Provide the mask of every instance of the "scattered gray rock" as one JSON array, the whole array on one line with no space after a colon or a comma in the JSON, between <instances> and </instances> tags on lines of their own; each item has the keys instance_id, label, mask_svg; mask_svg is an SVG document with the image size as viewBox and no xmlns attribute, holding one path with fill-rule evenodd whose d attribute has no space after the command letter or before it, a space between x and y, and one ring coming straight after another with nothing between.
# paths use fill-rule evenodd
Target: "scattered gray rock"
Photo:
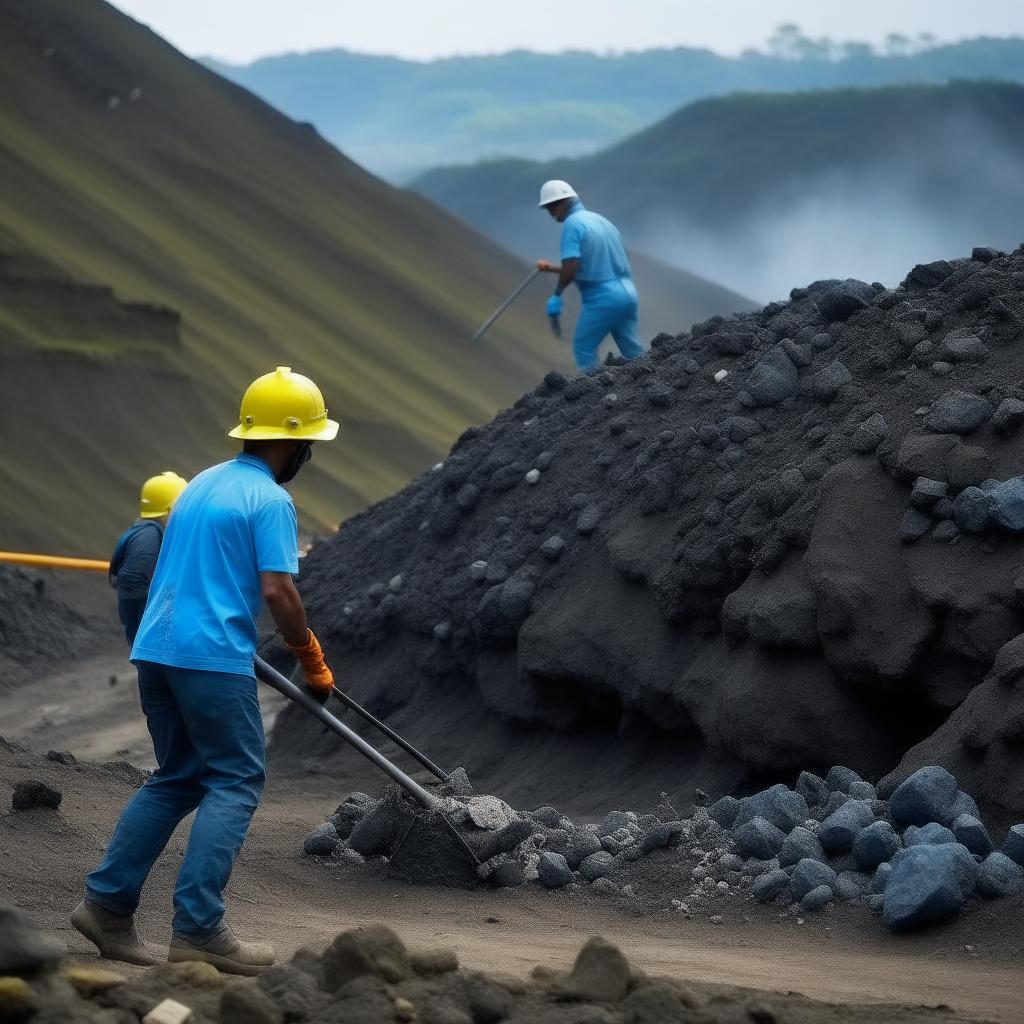
<instances>
[{"instance_id":1,"label":"scattered gray rock","mask_svg":"<svg viewBox=\"0 0 1024 1024\"><path fill-rule=\"evenodd\" d=\"M733 830L733 837L737 850L742 856L755 857L766 860L775 856L781 849L786 837L784 833L772 823L761 817L757 817Z\"/></svg>"},{"instance_id":2,"label":"scattered gray rock","mask_svg":"<svg viewBox=\"0 0 1024 1024\"><path fill-rule=\"evenodd\" d=\"M812 889L801 899L800 904L802 910L811 912L823 909L825 906L834 901L835 894L832 888L828 884L823 884Z\"/></svg>"},{"instance_id":3,"label":"scattered gray rock","mask_svg":"<svg viewBox=\"0 0 1024 1024\"><path fill-rule=\"evenodd\" d=\"M548 888L560 888L568 884L572 879L572 873L564 856L560 854L545 851L541 853L537 866L538 876L541 882Z\"/></svg>"},{"instance_id":4,"label":"scattered gray rock","mask_svg":"<svg viewBox=\"0 0 1024 1024\"><path fill-rule=\"evenodd\" d=\"M857 865L863 870L872 870L885 861L889 860L901 846L901 840L889 822L882 820L872 822L858 833L853 843L852 852Z\"/></svg>"},{"instance_id":5,"label":"scattered gray rock","mask_svg":"<svg viewBox=\"0 0 1024 1024\"><path fill-rule=\"evenodd\" d=\"M334 852L339 839L339 834L336 827L331 821L327 821L310 831L304 839L303 848L305 854L312 856L328 856Z\"/></svg>"},{"instance_id":6,"label":"scattered gray rock","mask_svg":"<svg viewBox=\"0 0 1024 1024\"><path fill-rule=\"evenodd\" d=\"M973 815L963 813L954 819L951 828L955 840L963 845L973 854L986 858L994 849L994 845L983 823Z\"/></svg>"},{"instance_id":7,"label":"scattered gray rock","mask_svg":"<svg viewBox=\"0 0 1024 1024\"><path fill-rule=\"evenodd\" d=\"M993 409L989 402L975 394L959 390L948 392L933 403L925 417L925 424L928 429L936 433L968 434L977 429L993 415Z\"/></svg>"},{"instance_id":8,"label":"scattered gray rock","mask_svg":"<svg viewBox=\"0 0 1024 1024\"><path fill-rule=\"evenodd\" d=\"M602 849L590 855L583 860L579 868L580 874L588 881L593 881L598 878L608 876L613 872L615 864L613 856L608 852Z\"/></svg>"},{"instance_id":9,"label":"scattered gray rock","mask_svg":"<svg viewBox=\"0 0 1024 1024\"><path fill-rule=\"evenodd\" d=\"M1024 888L1024 868L1001 852L996 851L989 854L980 865L977 886L978 893L989 898L996 898L1009 895Z\"/></svg>"},{"instance_id":10,"label":"scattered gray rock","mask_svg":"<svg viewBox=\"0 0 1024 1024\"><path fill-rule=\"evenodd\" d=\"M14 811L23 811L39 807L53 809L58 809L62 800L62 793L58 790L41 781L35 780L29 780L15 783L11 806Z\"/></svg>"},{"instance_id":11,"label":"scattered gray rock","mask_svg":"<svg viewBox=\"0 0 1024 1024\"><path fill-rule=\"evenodd\" d=\"M780 851L778 857L780 865L784 867L797 864L800 860L807 859L825 861L826 857L818 837L807 829L802 827L796 827L786 838Z\"/></svg>"},{"instance_id":12,"label":"scattered gray rock","mask_svg":"<svg viewBox=\"0 0 1024 1024\"><path fill-rule=\"evenodd\" d=\"M898 851L892 859L892 872L885 887L883 913L886 924L893 930L909 930L941 921L955 914L974 891L979 873L979 867L969 852L960 844L948 843L936 845L918 845Z\"/></svg>"},{"instance_id":13,"label":"scattered gray rock","mask_svg":"<svg viewBox=\"0 0 1024 1024\"><path fill-rule=\"evenodd\" d=\"M801 900L811 891L821 886L828 886L831 891L837 877L836 872L828 865L817 860L805 859L796 864L790 880L791 889L794 899Z\"/></svg>"},{"instance_id":14,"label":"scattered gray rock","mask_svg":"<svg viewBox=\"0 0 1024 1024\"><path fill-rule=\"evenodd\" d=\"M850 852L856 838L865 827L874 821L874 813L868 802L850 799L824 820L818 832L818 838L824 850L830 854L838 854Z\"/></svg>"}]
</instances>

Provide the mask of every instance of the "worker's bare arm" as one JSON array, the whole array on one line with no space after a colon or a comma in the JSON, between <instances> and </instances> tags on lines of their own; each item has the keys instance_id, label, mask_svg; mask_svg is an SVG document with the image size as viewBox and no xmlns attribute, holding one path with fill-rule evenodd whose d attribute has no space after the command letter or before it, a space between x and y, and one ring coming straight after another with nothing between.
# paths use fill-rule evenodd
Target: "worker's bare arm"
<instances>
[{"instance_id":1,"label":"worker's bare arm","mask_svg":"<svg viewBox=\"0 0 1024 1024\"><path fill-rule=\"evenodd\" d=\"M579 258L570 258L563 261L559 268L559 278L556 292L561 292L573 282L577 274L580 262Z\"/></svg>"},{"instance_id":2,"label":"worker's bare arm","mask_svg":"<svg viewBox=\"0 0 1024 1024\"><path fill-rule=\"evenodd\" d=\"M286 643L293 646L301 646L307 642L308 630L305 610L290 573L265 571L260 573L262 595Z\"/></svg>"},{"instance_id":3,"label":"worker's bare arm","mask_svg":"<svg viewBox=\"0 0 1024 1024\"><path fill-rule=\"evenodd\" d=\"M554 263L542 259L537 261L536 267L543 272L553 273L559 275L559 290L563 290L574 280L579 268L580 258L569 258L560 263Z\"/></svg>"}]
</instances>

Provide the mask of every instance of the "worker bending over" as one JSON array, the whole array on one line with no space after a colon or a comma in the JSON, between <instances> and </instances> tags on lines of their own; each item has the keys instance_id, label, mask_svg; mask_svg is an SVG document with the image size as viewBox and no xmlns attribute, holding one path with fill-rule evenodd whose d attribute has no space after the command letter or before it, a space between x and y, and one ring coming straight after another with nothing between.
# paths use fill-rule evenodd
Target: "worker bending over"
<instances>
[{"instance_id":1,"label":"worker bending over","mask_svg":"<svg viewBox=\"0 0 1024 1024\"><path fill-rule=\"evenodd\" d=\"M146 878L180 821L196 811L176 882L169 961L202 960L230 973L255 974L273 964L275 954L268 944L239 941L224 921L223 892L265 785L265 747L253 661L257 640L257 619L262 595L286 643L301 662L310 691L322 702L331 692L334 677L311 630L291 576L298 571L297 521L292 499L284 488L310 457L313 442L335 438L339 424L329 419L322 394L312 381L284 366L253 381L242 398L239 424L228 435L243 440L243 450L231 460L199 473L175 503L131 657L138 667L141 703L153 741L158 769L130 800L115 829L100 866L86 877L84 901L73 911L72 922L106 957L144 965L155 962L135 927L134 916Z\"/></svg>"},{"instance_id":2,"label":"worker bending over","mask_svg":"<svg viewBox=\"0 0 1024 1024\"><path fill-rule=\"evenodd\" d=\"M117 591L119 617L130 645L134 642L145 606L169 514L176 500L187 485L187 481L171 470L145 480L140 495L139 517L120 537L111 558L108 576L111 584Z\"/></svg>"},{"instance_id":3,"label":"worker bending over","mask_svg":"<svg viewBox=\"0 0 1024 1024\"><path fill-rule=\"evenodd\" d=\"M574 281L581 292L582 304L573 339L574 358L579 369L585 371L598 366L598 347L607 334L611 334L622 356L631 360L644 351L637 337L638 323L638 298L628 257L618 229L606 218L585 208L577 194L567 182L552 179L541 186L539 206L563 226L560 247L561 263L554 264L542 259L536 263L539 270L558 274L558 281L547 305L548 315L556 322L563 309L562 292Z\"/></svg>"}]
</instances>

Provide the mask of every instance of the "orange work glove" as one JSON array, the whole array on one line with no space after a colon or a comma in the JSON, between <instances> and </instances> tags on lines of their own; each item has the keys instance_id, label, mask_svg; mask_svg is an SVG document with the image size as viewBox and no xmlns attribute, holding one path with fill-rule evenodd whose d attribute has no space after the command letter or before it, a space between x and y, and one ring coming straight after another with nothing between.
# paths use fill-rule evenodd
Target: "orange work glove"
<instances>
[{"instance_id":1,"label":"orange work glove","mask_svg":"<svg viewBox=\"0 0 1024 1024\"><path fill-rule=\"evenodd\" d=\"M311 630L307 629L307 642L303 645L297 646L287 645L302 665L308 687L321 702L325 701L330 694L334 684L333 672L326 662L319 642Z\"/></svg>"}]
</instances>

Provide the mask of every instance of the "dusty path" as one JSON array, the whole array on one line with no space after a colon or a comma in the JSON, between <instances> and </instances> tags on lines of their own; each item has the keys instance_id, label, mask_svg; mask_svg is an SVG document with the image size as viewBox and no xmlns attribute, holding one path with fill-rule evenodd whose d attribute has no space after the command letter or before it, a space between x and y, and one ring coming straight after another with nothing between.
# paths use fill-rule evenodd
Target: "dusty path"
<instances>
[{"instance_id":1,"label":"dusty path","mask_svg":"<svg viewBox=\"0 0 1024 1024\"><path fill-rule=\"evenodd\" d=\"M719 925L670 913L638 915L600 898L530 890L461 892L398 884L368 870L343 864L329 868L300 855L302 834L331 811L347 790L345 782L316 774L293 776L274 774L231 883L229 905L232 922L244 934L271 938L282 957L305 945L321 947L345 927L384 920L412 946L452 946L465 966L525 974L539 962L568 968L587 935L602 934L620 944L632 961L649 972L693 980L797 992L822 1000L947 1005L965 1016L1003 1022L1024 1022L1024 939L1020 907L988 907L945 928L918 937L896 938L859 907L807 919L803 926L750 903L741 905ZM74 954L90 957L94 952L67 924L67 913L79 897L83 875L96 861L131 788L118 776L95 765L68 769L39 756L54 747L102 762L116 755L145 762L149 753L130 668L119 655L82 662L76 670L0 696L0 735L34 744L35 752L0 745L0 783L40 777L64 791L60 811L9 812L6 786L0 786L0 896L30 910L41 925L59 934ZM147 938L158 944L168 941L172 881L185 841L181 829L150 879L141 916Z\"/></svg>"}]
</instances>

